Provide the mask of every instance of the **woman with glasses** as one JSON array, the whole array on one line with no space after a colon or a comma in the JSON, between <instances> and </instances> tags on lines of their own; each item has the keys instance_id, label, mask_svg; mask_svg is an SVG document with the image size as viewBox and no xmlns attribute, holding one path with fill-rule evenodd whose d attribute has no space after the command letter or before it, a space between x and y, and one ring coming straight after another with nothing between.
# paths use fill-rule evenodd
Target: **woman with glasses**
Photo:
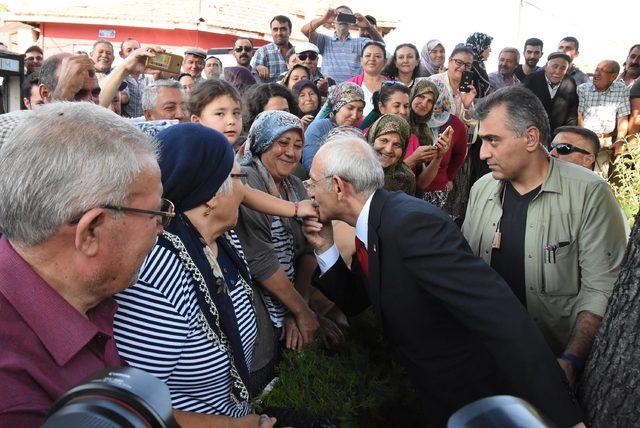
<instances>
[{"instance_id":1,"label":"woman with glasses","mask_svg":"<svg viewBox=\"0 0 640 428\"><path fill-rule=\"evenodd\" d=\"M364 72L347 80L347 82L352 82L361 87L364 95L365 107L363 113L366 117L374 108L372 98L374 92L379 91L383 82L390 79L390 77L383 75L382 71L385 66L386 58L386 52L384 43L376 41L370 41L365 43L362 49L360 57L361 65Z\"/></svg>"},{"instance_id":2,"label":"woman with glasses","mask_svg":"<svg viewBox=\"0 0 640 428\"><path fill-rule=\"evenodd\" d=\"M256 385L251 375L262 329L273 329L259 292L254 288L239 240L233 231L238 215L238 207L245 197L245 187L239 179L242 175L230 145L221 133L197 124L177 124L159 133L161 177L164 197L175 204L175 217L170 221L172 211L167 202L166 213L158 213L166 229L144 262L136 284L116 296L119 306L115 319L115 335L120 355L132 366L140 368L163 380L170 388L173 407L184 411L241 417L250 413L249 395L256 392ZM261 312L265 322L259 323Z\"/></svg>"},{"instance_id":3,"label":"woman with glasses","mask_svg":"<svg viewBox=\"0 0 640 428\"><path fill-rule=\"evenodd\" d=\"M315 332L319 327L318 318L308 303L313 291L310 287L312 274L316 267L315 257L302 232L301 224L298 220L260 213L243 206L240 210L237 231L243 246L253 278L265 292L265 299L271 318L278 330L277 339L283 339L283 346L289 349L299 350L312 341ZM245 154L241 159L242 172L247 174L246 182L251 188L263 191L283 200L296 202L307 198L307 193L300 179L292 174L301 157L304 138L301 121L291 114L280 111L266 111L257 117L249 132ZM325 330L337 341L342 341L342 334L335 325L321 316Z\"/></svg>"},{"instance_id":4,"label":"woman with glasses","mask_svg":"<svg viewBox=\"0 0 640 428\"><path fill-rule=\"evenodd\" d=\"M410 88L412 87L416 78L420 76L420 57L419 52L415 45L409 43L405 43L397 46L392 57L386 66L382 71L382 74L390 77L393 79L401 82Z\"/></svg>"}]
</instances>

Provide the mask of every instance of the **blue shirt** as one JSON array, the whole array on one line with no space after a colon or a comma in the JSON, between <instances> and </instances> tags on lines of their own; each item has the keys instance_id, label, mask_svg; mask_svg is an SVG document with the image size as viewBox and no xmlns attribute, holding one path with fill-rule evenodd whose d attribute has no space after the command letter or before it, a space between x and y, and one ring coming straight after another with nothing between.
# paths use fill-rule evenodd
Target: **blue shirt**
<instances>
[{"instance_id":1,"label":"blue shirt","mask_svg":"<svg viewBox=\"0 0 640 428\"><path fill-rule=\"evenodd\" d=\"M308 173L311 167L313 159L320 147L322 139L336 126L329 119L325 118L323 119L316 119L310 124L305 132L305 142L302 155L302 164L306 172Z\"/></svg>"},{"instance_id":2,"label":"blue shirt","mask_svg":"<svg viewBox=\"0 0 640 428\"><path fill-rule=\"evenodd\" d=\"M321 34L316 34L315 40L309 40L316 44L322 57L322 71L324 75L332 77L338 84L354 76L362 73L362 69L360 63L360 54L365 43L372 39L358 37L353 39L350 35L345 40L341 40L337 35L329 36Z\"/></svg>"},{"instance_id":3,"label":"blue shirt","mask_svg":"<svg viewBox=\"0 0 640 428\"><path fill-rule=\"evenodd\" d=\"M280 74L287 71L287 65L285 60L280 51L279 47L273 43L271 43L259 48L256 52L252 60L251 64L254 70L255 70L257 66L264 66L268 68L269 74L268 79L263 79L264 82L272 82L281 75ZM289 44L289 48L291 48L292 44Z\"/></svg>"}]
</instances>

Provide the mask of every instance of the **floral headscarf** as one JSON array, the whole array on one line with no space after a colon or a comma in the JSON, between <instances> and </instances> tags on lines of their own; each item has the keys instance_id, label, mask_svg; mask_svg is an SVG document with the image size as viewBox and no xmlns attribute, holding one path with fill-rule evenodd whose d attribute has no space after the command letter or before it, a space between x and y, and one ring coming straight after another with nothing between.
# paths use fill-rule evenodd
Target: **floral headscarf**
<instances>
[{"instance_id":1,"label":"floral headscarf","mask_svg":"<svg viewBox=\"0 0 640 428\"><path fill-rule=\"evenodd\" d=\"M260 155L267 151L276 141L281 135L292 130L298 130L304 139L304 132L302 124L299 118L288 112L277 110L269 110L261 113L256 117L249 131L245 145L245 154L239 161L240 165L245 166L252 166L258 170L271 194L276 197L280 196L274 181L260 159ZM293 189L293 186L289 182L289 176L282 181L288 186L285 187ZM299 200L298 195L294 195L295 200Z\"/></svg>"},{"instance_id":2,"label":"floral headscarf","mask_svg":"<svg viewBox=\"0 0 640 428\"><path fill-rule=\"evenodd\" d=\"M438 46L444 47L443 43L437 39L433 39L428 41L423 47L421 53L421 62L424 67L429 73L431 75L439 73L444 70L444 64L437 66L439 65L434 64L430 57L430 53Z\"/></svg>"},{"instance_id":3,"label":"floral headscarf","mask_svg":"<svg viewBox=\"0 0 640 428\"><path fill-rule=\"evenodd\" d=\"M419 95L429 92L434 94L434 108L440 97L440 92L434 83L424 77L423 79L416 80L410 94L410 104L409 123L411 127L411 133L417 136L421 146L430 145L433 143L433 138L429 130L428 123L432 116L433 110L426 116L418 116L413 110L412 105L415 98Z\"/></svg>"},{"instance_id":4,"label":"floral headscarf","mask_svg":"<svg viewBox=\"0 0 640 428\"><path fill-rule=\"evenodd\" d=\"M360 101L365 102L364 95L362 88L355 83L347 82L343 82L330 88L327 101L330 108L330 116L332 117L345 105L354 101Z\"/></svg>"},{"instance_id":5,"label":"floral headscarf","mask_svg":"<svg viewBox=\"0 0 640 428\"><path fill-rule=\"evenodd\" d=\"M473 60L474 84L477 91L477 98L481 98L487 95L490 84L484 61L482 54L484 50L490 47L493 38L484 33L476 32L467 38L466 44L473 52L474 62Z\"/></svg>"},{"instance_id":6,"label":"floral headscarf","mask_svg":"<svg viewBox=\"0 0 640 428\"><path fill-rule=\"evenodd\" d=\"M390 133L397 133L400 137L401 142L403 146L402 154L396 164L384 168L385 180L384 188L391 191L395 191L399 190L411 195L415 195L415 188L416 184L415 175L407 165L403 161L406 151L410 134L410 127L406 120L400 116L387 114L382 116L369 128L367 138L369 143L373 148L375 140L380 136Z\"/></svg>"}]
</instances>

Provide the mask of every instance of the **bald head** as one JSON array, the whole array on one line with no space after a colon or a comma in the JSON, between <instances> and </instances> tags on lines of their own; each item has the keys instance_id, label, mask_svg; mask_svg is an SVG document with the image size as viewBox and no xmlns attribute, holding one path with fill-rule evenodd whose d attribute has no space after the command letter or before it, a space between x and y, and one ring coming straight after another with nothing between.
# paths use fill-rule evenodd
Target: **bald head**
<instances>
[{"instance_id":1,"label":"bald head","mask_svg":"<svg viewBox=\"0 0 640 428\"><path fill-rule=\"evenodd\" d=\"M610 60L604 60L599 62L594 72L593 77L593 83L598 91L603 91L609 88L616 79L620 71L620 65L616 61Z\"/></svg>"}]
</instances>

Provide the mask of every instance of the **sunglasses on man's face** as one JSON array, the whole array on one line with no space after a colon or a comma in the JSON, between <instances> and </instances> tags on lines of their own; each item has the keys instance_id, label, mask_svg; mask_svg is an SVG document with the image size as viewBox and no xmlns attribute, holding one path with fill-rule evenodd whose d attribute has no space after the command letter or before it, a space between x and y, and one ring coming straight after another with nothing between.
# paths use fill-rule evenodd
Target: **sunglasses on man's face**
<instances>
[{"instance_id":1,"label":"sunglasses on man's face","mask_svg":"<svg viewBox=\"0 0 640 428\"><path fill-rule=\"evenodd\" d=\"M557 143L559 144L552 145L551 148L556 150L558 154L563 155L567 155L573 152L581 153L587 155L591 154L590 152L581 148L572 145L567 143Z\"/></svg>"},{"instance_id":2,"label":"sunglasses on man's face","mask_svg":"<svg viewBox=\"0 0 640 428\"><path fill-rule=\"evenodd\" d=\"M234 50L236 53L247 52L247 53L252 51L253 48L249 46L241 46L239 47L235 47Z\"/></svg>"},{"instance_id":3,"label":"sunglasses on man's face","mask_svg":"<svg viewBox=\"0 0 640 428\"><path fill-rule=\"evenodd\" d=\"M313 61L317 59L318 58L318 54L314 52L305 52L298 54L299 61L304 61L308 58Z\"/></svg>"}]
</instances>

